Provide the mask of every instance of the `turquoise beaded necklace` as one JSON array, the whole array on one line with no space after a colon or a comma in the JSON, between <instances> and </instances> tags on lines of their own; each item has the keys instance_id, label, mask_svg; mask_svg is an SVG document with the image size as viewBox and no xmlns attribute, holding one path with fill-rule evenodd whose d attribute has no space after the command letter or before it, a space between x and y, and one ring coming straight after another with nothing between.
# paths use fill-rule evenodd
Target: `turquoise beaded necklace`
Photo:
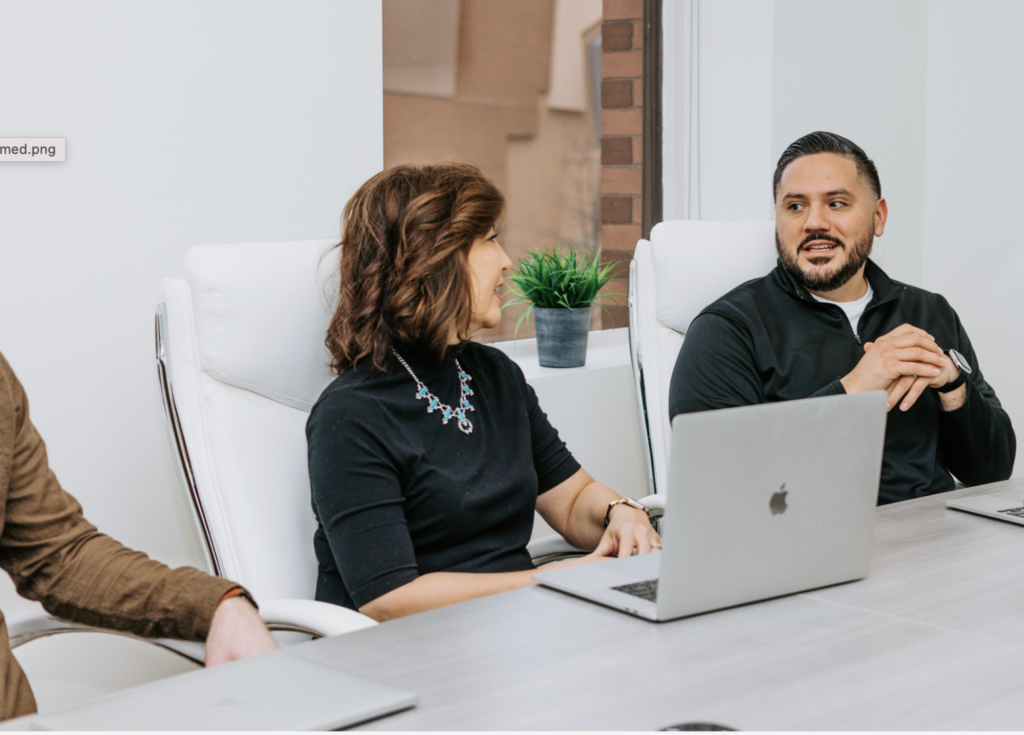
<instances>
[{"instance_id":1,"label":"turquoise beaded necklace","mask_svg":"<svg viewBox=\"0 0 1024 735\"><path fill-rule=\"evenodd\" d=\"M458 422L458 427L464 434L472 434L473 426L466 416L467 412L476 410L467 399L475 393L469 388L468 383L472 378L462 369L458 360L455 361L461 388L460 393L459 407L454 409L450 406L441 402L416 375L408 364L393 348L393 354L410 375L416 383L417 389L415 396L417 400L428 400L427 412L431 413L437 410L442 411L442 423L446 425L452 417L457 418Z\"/></svg>"}]
</instances>

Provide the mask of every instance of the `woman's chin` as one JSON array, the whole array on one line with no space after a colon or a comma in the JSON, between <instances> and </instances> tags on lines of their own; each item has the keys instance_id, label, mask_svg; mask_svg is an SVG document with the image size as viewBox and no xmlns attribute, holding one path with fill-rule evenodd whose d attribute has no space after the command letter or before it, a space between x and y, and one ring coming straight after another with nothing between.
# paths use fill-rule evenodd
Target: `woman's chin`
<instances>
[{"instance_id":1,"label":"woman's chin","mask_svg":"<svg viewBox=\"0 0 1024 735\"><path fill-rule=\"evenodd\" d=\"M484 329L492 329L497 327L501 322L501 315L500 312L495 316L487 315L482 318L472 320L470 328L471 333L475 333Z\"/></svg>"}]
</instances>

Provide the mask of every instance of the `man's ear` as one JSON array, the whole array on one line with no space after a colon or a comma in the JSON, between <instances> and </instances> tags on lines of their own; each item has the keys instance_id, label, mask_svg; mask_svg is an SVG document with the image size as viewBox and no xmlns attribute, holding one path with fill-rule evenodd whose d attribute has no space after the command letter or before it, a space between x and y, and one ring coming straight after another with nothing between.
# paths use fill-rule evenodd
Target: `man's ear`
<instances>
[{"instance_id":1,"label":"man's ear","mask_svg":"<svg viewBox=\"0 0 1024 735\"><path fill-rule=\"evenodd\" d=\"M874 235L878 237L882 236L885 228L888 212L887 204L885 198L879 198L876 203L874 217Z\"/></svg>"}]
</instances>

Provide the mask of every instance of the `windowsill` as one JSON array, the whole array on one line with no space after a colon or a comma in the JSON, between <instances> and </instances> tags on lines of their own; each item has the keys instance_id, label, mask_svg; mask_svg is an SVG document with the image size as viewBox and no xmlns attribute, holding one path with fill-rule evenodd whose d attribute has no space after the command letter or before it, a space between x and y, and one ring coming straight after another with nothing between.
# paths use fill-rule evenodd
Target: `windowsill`
<instances>
[{"instance_id":1,"label":"windowsill","mask_svg":"<svg viewBox=\"0 0 1024 735\"><path fill-rule=\"evenodd\" d=\"M538 358L536 338L491 343L490 346L502 350L520 366L528 380L537 377L597 370L630 364L629 339L629 328L589 331L586 365L579 368L549 368L540 366Z\"/></svg>"}]
</instances>

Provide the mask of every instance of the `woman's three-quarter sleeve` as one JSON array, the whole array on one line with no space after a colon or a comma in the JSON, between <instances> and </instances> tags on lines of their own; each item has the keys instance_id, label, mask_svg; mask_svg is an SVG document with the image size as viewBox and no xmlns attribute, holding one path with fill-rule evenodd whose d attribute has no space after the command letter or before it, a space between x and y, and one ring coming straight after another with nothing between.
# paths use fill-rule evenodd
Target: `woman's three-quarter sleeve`
<instances>
[{"instance_id":1,"label":"woman's three-quarter sleeve","mask_svg":"<svg viewBox=\"0 0 1024 735\"><path fill-rule=\"evenodd\" d=\"M327 543L346 589L357 608L417 578L419 573L405 515L399 465L385 443L385 437L389 435L382 410L372 399L349 391L339 391L325 397L314 409L307 425L309 468L313 508L322 526L324 538L317 538L315 543Z\"/></svg>"}]
</instances>

